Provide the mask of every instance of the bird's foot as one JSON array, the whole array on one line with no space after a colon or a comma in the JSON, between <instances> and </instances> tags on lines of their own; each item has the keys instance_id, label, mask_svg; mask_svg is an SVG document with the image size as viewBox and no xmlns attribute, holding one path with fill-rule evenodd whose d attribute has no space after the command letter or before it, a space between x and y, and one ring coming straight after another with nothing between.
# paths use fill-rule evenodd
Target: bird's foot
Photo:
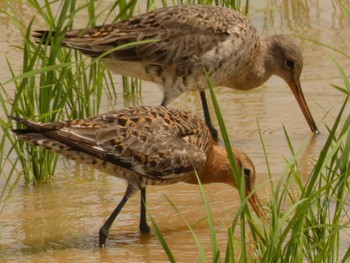
<instances>
[{"instance_id":1,"label":"bird's foot","mask_svg":"<svg viewBox=\"0 0 350 263\"><path fill-rule=\"evenodd\" d=\"M106 228L101 227L99 233L99 246L100 248L104 248L105 246L106 241L108 234L108 230L104 229Z\"/></svg>"},{"instance_id":2,"label":"bird's foot","mask_svg":"<svg viewBox=\"0 0 350 263\"><path fill-rule=\"evenodd\" d=\"M146 223L148 222L142 222L141 220L139 227L141 233L146 233L146 234L150 233L151 230L148 224Z\"/></svg>"}]
</instances>

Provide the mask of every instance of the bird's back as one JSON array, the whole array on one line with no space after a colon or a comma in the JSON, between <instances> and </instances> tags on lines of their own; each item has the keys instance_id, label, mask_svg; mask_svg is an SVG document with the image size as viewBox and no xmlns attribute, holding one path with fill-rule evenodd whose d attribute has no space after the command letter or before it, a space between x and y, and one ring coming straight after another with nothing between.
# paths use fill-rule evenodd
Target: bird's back
<instances>
[{"instance_id":1,"label":"bird's back","mask_svg":"<svg viewBox=\"0 0 350 263\"><path fill-rule=\"evenodd\" d=\"M194 168L199 169L204 165L207 153L210 149L212 143L209 131L201 119L188 112L175 109L170 109L163 107L135 107L109 112L92 118L81 120L74 120L52 123L37 123L18 118L13 119L25 125L25 129L14 130L19 137L26 140L35 145L41 146L75 160L87 163L124 179L131 180L127 171L130 171L153 182L164 183L176 182L182 178L185 174L193 172Z\"/></svg>"},{"instance_id":2,"label":"bird's back","mask_svg":"<svg viewBox=\"0 0 350 263\"><path fill-rule=\"evenodd\" d=\"M177 78L182 78L183 88L190 89L204 88L203 65L205 65L215 86L224 83L232 72L237 68L244 66L250 52L258 41L258 36L254 27L252 27L246 17L231 9L222 7L199 5L181 5L159 9L138 15L129 19L112 24L104 25L85 29L73 30L66 33L63 41L63 45L76 49L92 57L104 56L102 60L111 71L123 75L130 76L165 85L173 85ZM147 43L133 45L119 49L114 49L122 45L132 43L136 41L152 41ZM44 31L37 31L34 35L39 39L47 37L48 33Z\"/></svg>"},{"instance_id":3,"label":"bird's back","mask_svg":"<svg viewBox=\"0 0 350 263\"><path fill-rule=\"evenodd\" d=\"M144 44L115 51L108 55L119 60L130 61L141 61L158 63L164 65L181 63L181 59L195 55L199 57L211 49L217 43L223 41L231 34L242 34L242 28L250 28L251 26L246 17L231 9L213 6L197 5L182 5L158 9L151 12L144 13L116 23L103 25L90 28L67 31L62 44L77 49L88 55L95 57L102 54L104 52L121 45L143 40L155 40L155 43ZM179 51L174 54L174 50ZM37 37L43 36L39 34Z\"/></svg>"}]
</instances>

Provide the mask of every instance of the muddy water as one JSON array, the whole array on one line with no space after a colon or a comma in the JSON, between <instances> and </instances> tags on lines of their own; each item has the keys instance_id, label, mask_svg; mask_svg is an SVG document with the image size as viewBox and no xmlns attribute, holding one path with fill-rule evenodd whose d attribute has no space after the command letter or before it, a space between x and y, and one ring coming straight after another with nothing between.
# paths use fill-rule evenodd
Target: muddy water
<instances>
[{"instance_id":1,"label":"muddy water","mask_svg":"<svg viewBox=\"0 0 350 263\"><path fill-rule=\"evenodd\" d=\"M125 184L122 180L100 173L88 167L63 160L60 160L55 178L51 183L34 187L26 186L22 180L13 191L11 198L1 207L0 220L0 260L7 262L113 262L166 262L167 258L155 234L141 235L138 231L139 196L133 197L127 204L112 228L107 243L107 249L98 249L98 230L124 194ZM325 124L331 125L345 97L328 84L342 85L342 81L331 59L333 56L349 73L350 61L331 51L307 41L297 39L304 53L304 69L301 81L311 111L322 134L315 138L312 134L290 90L280 79L272 78L260 88L247 92L243 92L222 88L216 89L220 104L232 142L235 146L243 148L255 162L257 173L257 185L264 183L268 178L266 165L258 132L258 121L266 146L273 180L278 180L285 166L284 158L291 157L281 124L284 124L296 150L302 149L300 160L302 172L306 177L312 167L312 159L317 157L327 135ZM252 2L249 17L263 37L275 33L291 33L305 36L328 44L349 54L350 35L343 30L350 27L350 21L333 1L259 1L259 5ZM194 262L198 255L195 242L186 225L164 196L171 199L193 227L210 257L210 239L203 206L196 186L178 184L171 186L148 187L148 204L151 213L165 237L176 259L180 262ZM216 225L220 247L224 252L227 236L226 231L232 220L239 203L239 197L235 190L225 185L211 185L205 187L211 206ZM13 46L20 40L18 31L0 14L0 22L4 37L0 41L1 52L0 75L1 81L9 79L10 75L4 60L5 54L13 63L15 70L20 68L21 55ZM175 101L172 106L183 108L202 114L199 99L196 93L188 93ZM158 105L162 98L158 88L151 84L145 84L142 99L136 101L145 104ZM33 14L24 4L15 7L22 12L24 20L29 21ZM259 194L264 203L269 201L269 189L262 187ZM345 232L342 242L344 248L349 246L350 237ZM125 104L121 95L117 100L115 108L122 108ZM344 1L346 5L350 6L349 1ZM106 106L102 111L111 109Z\"/></svg>"}]
</instances>

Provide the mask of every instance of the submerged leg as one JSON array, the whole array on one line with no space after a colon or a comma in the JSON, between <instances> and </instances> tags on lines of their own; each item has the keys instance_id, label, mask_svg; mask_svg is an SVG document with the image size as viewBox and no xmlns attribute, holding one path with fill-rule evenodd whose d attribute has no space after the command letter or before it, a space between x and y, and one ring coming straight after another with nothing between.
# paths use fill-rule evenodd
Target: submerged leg
<instances>
[{"instance_id":1,"label":"submerged leg","mask_svg":"<svg viewBox=\"0 0 350 263\"><path fill-rule=\"evenodd\" d=\"M200 91L201 102L202 102L204 116L206 125L207 125L212 135L214 140L217 142L218 142L218 133L216 129L214 127L211 121L211 120L210 116L207 102L206 98L205 91Z\"/></svg>"},{"instance_id":2,"label":"submerged leg","mask_svg":"<svg viewBox=\"0 0 350 263\"><path fill-rule=\"evenodd\" d=\"M150 228L147 223L146 214L146 187L141 189L141 204L140 219L140 223L139 227L141 232L144 233L148 233L150 232Z\"/></svg>"},{"instance_id":3,"label":"submerged leg","mask_svg":"<svg viewBox=\"0 0 350 263\"><path fill-rule=\"evenodd\" d=\"M128 185L126 192L124 196L116 208L109 217L102 227L100 228L99 233L99 246L101 247L105 247L105 243L108 236L109 229L120 212L129 198L135 193L136 189L134 188L130 185Z\"/></svg>"}]
</instances>

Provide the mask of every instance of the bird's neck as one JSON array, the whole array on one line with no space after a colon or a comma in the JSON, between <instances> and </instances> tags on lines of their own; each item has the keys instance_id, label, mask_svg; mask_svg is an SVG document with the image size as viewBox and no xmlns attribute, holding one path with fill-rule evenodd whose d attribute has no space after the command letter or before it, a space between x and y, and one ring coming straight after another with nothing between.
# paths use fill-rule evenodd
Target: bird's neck
<instances>
[{"instance_id":1,"label":"bird's neck","mask_svg":"<svg viewBox=\"0 0 350 263\"><path fill-rule=\"evenodd\" d=\"M259 87L267 81L271 76L271 71L270 62L273 58L268 51L269 48L265 40L262 40L257 48L252 52L255 54L251 54L251 57L239 72L239 76L233 75L229 81L229 85L236 89L243 90L247 90Z\"/></svg>"},{"instance_id":2,"label":"bird's neck","mask_svg":"<svg viewBox=\"0 0 350 263\"><path fill-rule=\"evenodd\" d=\"M199 177L202 184L217 183L225 183L230 185L235 186L232 172L227 155L225 148L213 144L213 147L207 155L207 160L205 166L201 170L197 171ZM197 179L194 175L187 183L194 184L198 183Z\"/></svg>"},{"instance_id":3,"label":"bird's neck","mask_svg":"<svg viewBox=\"0 0 350 263\"><path fill-rule=\"evenodd\" d=\"M276 54L278 51L276 47L276 34L261 40L259 49L258 50L258 54L255 60L250 63L248 67L248 71L252 72L250 78L252 78L251 82L251 88L259 87L263 84L273 75L277 74L279 64L276 60ZM248 77L249 79L249 74Z\"/></svg>"}]
</instances>

